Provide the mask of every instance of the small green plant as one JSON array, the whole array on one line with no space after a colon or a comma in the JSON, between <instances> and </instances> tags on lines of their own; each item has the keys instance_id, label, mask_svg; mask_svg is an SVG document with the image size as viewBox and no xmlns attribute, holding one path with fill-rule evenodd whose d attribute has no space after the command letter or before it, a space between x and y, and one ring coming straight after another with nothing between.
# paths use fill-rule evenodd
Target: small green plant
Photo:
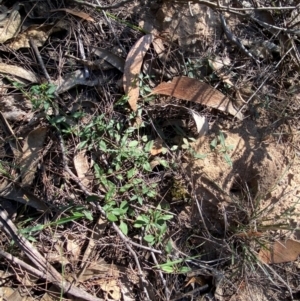
<instances>
[{"instance_id":1,"label":"small green plant","mask_svg":"<svg viewBox=\"0 0 300 301\"><path fill-rule=\"evenodd\" d=\"M57 88L55 85L47 83L32 86L29 91L26 91L24 87L17 83L12 84L17 88L21 90L24 95L30 100L33 106L33 109L36 110L42 109L47 113L49 109L54 107L55 103L54 105L53 99L55 98L55 92Z\"/></svg>"},{"instance_id":2,"label":"small green plant","mask_svg":"<svg viewBox=\"0 0 300 301\"><path fill-rule=\"evenodd\" d=\"M198 154L193 148L190 144L190 143L195 141L195 139L190 137L188 138L183 138L182 141L183 142L180 149L185 150L195 159L203 159L207 156L204 154ZM179 147L178 145L174 145L171 147L171 151L175 151L180 148Z\"/></svg>"},{"instance_id":3,"label":"small green plant","mask_svg":"<svg viewBox=\"0 0 300 301\"><path fill-rule=\"evenodd\" d=\"M53 222L52 222L45 224L37 224L33 226L22 228L22 224L19 225L20 229L19 228L19 233L29 240L35 242L36 240L34 237L34 233L39 232L49 227L62 225L79 219L85 218L91 221L93 220L92 213L84 208L83 206L77 206L77 207L70 209L69 213L66 214L69 216L63 217L61 218ZM33 220L34 219L30 218L26 221L28 222Z\"/></svg>"},{"instance_id":4,"label":"small green plant","mask_svg":"<svg viewBox=\"0 0 300 301\"><path fill-rule=\"evenodd\" d=\"M115 201L110 201L106 203L106 205L102 207L106 213L107 219L112 222L115 222L120 221L120 225L119 226L122 232L126 235L128 234L128 225L123 221L126 217L129 207L129 205L127 201L122 201L119 207Z\"/></svg>"},{"instance_id":5,"label":"small green plant","mask_svg":"<svg viewBox=\"0 0 300 301\"><path fill-rule=\"evenodd\" d=\"M212 151L216 151L223 154L223 156L227 164L231 167L232 167L232 163L231 159L229 155L229 151L233 149L233 146L231 145L226 145L225 140L225 138L223 132L219 131L219 132L218 136L214 138L210 144L210 147Z\"/></svg>"},{"instance_id":6,"label":"small green plant","mask_svg":"<svg viewBox=\"0 0 300 301\"><path fill-rule=\"evenodd\" d=\"M190 272L191 270L192 269L187 266L183 266L184 263L187 259L180 259L172 261L168 259L167 258L167 262L156 266L155 267L159 268L163 271L167 273L170 273L175 274L173 273L180 274L184 274ZM187 258L189 259L191 258Z\"/></svg>"},{"instance_id":7,"label":"small green plant","mask_svg":"<svg viewBox=\"0 0 300 301\"><path fill-rule=\"evenodd\" d=\"M161 209L161 208L160 204L155 210L151 209L150 208L146 214L142 214L137 217L134 223L134 227L137 228L143 228L145 234L143 238L147 242L151 245L162 242L163 238L167 231L167 226L166 221L167 221L173 218L173 215L169 214L165 214Z\"/></svg>"}]
</instances>

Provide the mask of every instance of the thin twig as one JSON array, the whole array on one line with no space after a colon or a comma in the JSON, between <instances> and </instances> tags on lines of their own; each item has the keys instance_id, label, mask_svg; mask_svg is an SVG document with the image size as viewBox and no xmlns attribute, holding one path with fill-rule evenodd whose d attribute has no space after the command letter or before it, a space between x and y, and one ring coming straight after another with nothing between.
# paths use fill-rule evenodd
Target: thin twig
<instances>
[{"instance_id":1,"label":"thin twig","mask_svg":"<svg viewBox=\"0 0 300 301\"><path fill-rule=\"evenodd\" d=\"M126 4L130 2L132 2L135 0L125 0L120 2L113 5L105 6L101 6L98 2L98 5L96 5L87 1L73 0L73 2L77 3L82 5L91 7L103 10L110 9L118 8L125 5Z\"/></svg>"},{"instance_id":2,"label":"thin twig","mask_svg":"<svg viewBox=\"0 0 300 301\"><path fill-rule=\"evenodd\" d=\"M76 287L64 279L62 277L60 273L52 267L49 263L35 248L30 242L18 233L18 230L9 217L7 212L0 206L0 226L3 230L18 246L38 269L38 275L42 278L52 283L61 289L63 293L67 293L78 298L81 298L88 301L102 301L104 300L93 296L82 290ZM2 251L0 255L3 256L12 262L19 264L24 268L28 270L28 272L35 273L35 269L31 267L29 270L27 265L11 255L7 253Z\"/></svg>"},{"instance_id":3,"label":"thin twig","mask_svg":"<svg viewBox=\"0 0 300 301\"><path fill-rule=\"evenodd\" d=\"M250 53L240 41L237 37L232 34L227 26L224 16L220 13L220 18L221 24L225 34L230 41L232 42L241 49L243 53L247 55L249 57L253 59L256 63L260 63L260 61L254 57L252 53Z\"/></svg>"},{"instance_id":4,"label":"thin twig","mask_svg":"<svg viewBox=\"0 0 300 301\"><path fill-rule=\"evenodd\" d=\"M158 272L160 276L164 289L165 287L165 292L166 300L169 301L169 300L171 293L168 288L167 285L166 280L164 279L162 271L159 268ZM153 261L157 267L159 265L158 261L157 261L155 253L151 252L151 254Z\"/></svg>"},{"instance_id":5,"label":"thin twig","mask_svg":"<svg viewBox=\"0 0 300 301\"><path fill-rule=\"evenodd\" d=\"M78 23L78 43L80 55L82 60L86 60L86 57L84 49L82 40L81 35L80 23ZM90 74L89 76L89 71L86 65L84 65L84 71L85 79L89 78Z\"/></svg>"}]
</instances>

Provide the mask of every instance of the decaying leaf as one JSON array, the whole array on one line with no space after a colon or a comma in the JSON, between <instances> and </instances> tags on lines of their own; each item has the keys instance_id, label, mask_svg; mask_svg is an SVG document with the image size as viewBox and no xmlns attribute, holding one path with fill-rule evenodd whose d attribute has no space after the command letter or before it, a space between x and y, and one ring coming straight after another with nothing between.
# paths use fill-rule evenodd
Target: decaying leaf
<instances>
[{"instance_id":1,"label":"decaying leaf","mask_svg":"<svg viewBox=\"0 0 300 301\"><path fill-rule=\"evenodd\" d=\"M115 277L119 277L119 272L117 266L113 264L107 264L104 259L100 258L97 262L94 262L90 263L83 273L80 273L80 275L78 278L79 281L83 282L88 280L96 276L105 278L106 276Z\"/></svg>"},{"instance_id":2,"label":"decaying leaf","mask_svg":"<svg viewBox=\"0 0 300 301\"><path fill-rule=\"evenodd\" d=\"M152 147L150 151L150 154L153 156L155 156L163 151L163 140L159 137L155 139Z\"/></svg>"},{"instance_id":3,"label":"decaying leaf","mask_svg":"<svg viewBox=\"0 0 300 301\"><path fill-rule=\"evenodd\" d=\"M143 63L143 59L149 47L153 40L153 34L147 34L140 38L134 45L129 52L125 62L124 72L123 79L123 85L125 93L127 94L129 98L128 101L130 106L133 111L137 111L137 102L139 95L139 81L138 77L141 71L142 63Z\"/></svg>"},{"instance_id":4,"label":"decaying leaf","mask_svg":"<svg viewBox=\"0 0 300 301\"><path fill-rule=\"evenodd\" d=\"M223 58L219 57L215 57L214 59L209 59L208 61L210 66L216 74L223 82L227 84L231 87L234 86L234 85L231 80L232 76L230 73L227 73L222 70L224 66L230 66L231 62L229 58L227 57Z\"/></svg>"},{"instance_id":5,"label":"decaying leaf","mask_svg":"<svg viewBox=\"0 0 300 301\"><path fill-rule=\"evenodd\" d=\"M26 80L32 83L35 83L39 81L37 77L33 72L26 70L21 67L16 66L3 63L0 63L0 73L6 74L10 75L14 77L18 77Z\"/></svg>"},{"instance_id":6,"label":"decaying leaf","mask_svg":"<svg viewBox=\"0 0 300 301\"><path fill-rule=\"evenodd\" d=\"M120 287L115 279L99 279L94 281L100 286L102 290L109 294L110 297L115 300L120 300L121 296L121 294Z\"/></svg>"},{"instance_id":7,"label":"decaying leaf","mask_svg":"<svg viewBox=\"0 0 300 301\"><path fill-rule=\"evenodd\" d=\"M69 234L66 239L67 240L66 249L67 251L71 256L73 260L74 261L79 260L79 257L81 249L80 246L73 235Z\"/></svg>"},{"instance_id":8,"label":"decaying leaf","mask_svg":"<svg viewBox=\"0 0 300 301\"><path fill-rule=\"evenodd\" d=\"M125 60L109 51L109 50L101 48L91 46L90 48L92 53L93 53L106 61L113 66L119 70L119 71L124 72L124 70Z\"/></svg>"},{"instance_id":9,"label":"decaying leaf","mask_svg":"<svg viewBox=\"0 0 300 301\"><path fill-rule=\"evenodd\" d=\"M11 287L7 287L1 286L0 289L0 300L6 300L14 293L14 289Z\"/></svg>"},{"instance_id":10,"label":"decaying leaf","mask_svg":"<svg viewBox=\"0 0 300 301\"><path fill-rule=\"evenodd\" d=\"M12 11L5 19L0 21L0 43L3 43L17 35L20 29L21 22L21 18L20 13L16 10L12 10Z\"/></svg>"},{"instance_id":11,"label":"decaying leaf","mask_svg":"<svg viewBox=\"0 0 300 301\"><path fill-rule=\"evenodd\" d=\"M270 249L261 249L258 255L258 258L265 263L269 264L276 263L282 263L286 262L295 261L300 254L300 241L297 241L289 239L285 241L276 241L268 248Z\"/></svg>"},{"instance_id":12,"label":"decaying leaf","mask_svg":"<svg viewBox=\"0 0 300 301\"><path fill-rule=\"evenodd\" d=\"M154 36L152 44L153 44L154 49L156 52L159 58L163 58L163 57L165 53L165 48L162 40L159 36L159 32L155 29L154 28L151 30L151 34Z\"/></svg>"},{"instance_id":13,"label":"decaying leaf","mask_svg":"<svg viewBox=\"0 0 300 301\"><path fill-rule=\"evenodd\" d=\"M48 39L49 35L57 30L54 25L33 25L29 27L23 32L22 32L11 41L7 46L15 50L17 50L23 48L30 48L30 44L29 42L31 38L34 41L36 46L39 47L43 46L46 40Z\"/></svg>"},{"instance_id":14,"label":"decaying leaf","mask_svg":"<svg viewBox=\"0 0 300 301\"><path fill-rule=\"evenodd\" d=\"M223 94L209 85L198 80L193 78L183 77L176 77L170 82L163 82L156 87L152 90L151 94L159 94L171 96L181 99L198 103L226 112L227 112L241 120L243 119L243 114L236 109L233 105L231 101Z\"/></svg>"},{"instance_id":15,"label":"decaying leaf","mask_svg":"<svg viewBox=\"0 0 300 301\"><path fill-rule=\"evenodd\" d=\"M40 127L30 132L28 136L26 137L20 158L17 159L17 161L21 171L22 181L22 186L25 187L31 185L35 175L37 164L38 166L40 151L42 150L46 135L47 131L47 127Z\"/></svg>"},{"instance_id":16,"label":"decaying leaf","mask_svg":"<svg viewBox=\"0 0 300 301\"><path fill-rule=\"evenodd\" d=\"M84 186L88 187L90 181L87 176L87 174L89 170L89 165L87 157L86 152L85 150L81 150L76 153L73 160L75 169L76 169L77 175L79 179Z\"/></svg>"},{"instance_id":17,"label":"decaying leaf","mask_svg":"<svg viewBox=\"0 0 300 301\"><path fill-rule=\"evenodd\" d=\"M88 21L95 22L95 21L92 17L87 14L83 12L77 11L73 11L75 10L64 8L60 8L62 9L56 9L49 11L52 12L63 11L65 12L81 18Z\"/></svg>"}]
</instances>

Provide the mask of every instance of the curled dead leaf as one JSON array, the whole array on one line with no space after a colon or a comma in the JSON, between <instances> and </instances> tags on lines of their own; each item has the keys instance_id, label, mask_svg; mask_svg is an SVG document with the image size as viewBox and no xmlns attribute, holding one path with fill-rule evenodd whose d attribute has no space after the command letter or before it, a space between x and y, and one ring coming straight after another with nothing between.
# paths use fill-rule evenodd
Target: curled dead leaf
<instances>
[{"instance_id":1,"label":"curled dead leaf","mask_svg":"<svg viewBox=\"0 0 300 301\"><path fill-rule=\"evenodd\" d=\"M133 111L137 111L137 102L139 95L139 88L138 77L140 73L144 57L151 44L153 40L153 34L147 34L140 38L134 45L129 52L125 62L124 72L123 79L123 85L125 93L127 94L129 98L128 101L130 106Z\"/></svg>"},{"instance_id":2,"label":"curled dead leaf","mask_svg":"<svg viewBox=\"0 0 300 301\"><path fill-rule=\"evenodd\" d=\"M54 31L54 25L48 25L50 24L45 25L33 25L29 27L24 31L22 32L11 41L7 46L15 50L17 50L23 48L30 48L30 39L32 39L37 47L39 47L43 46L45 42L48 38L50 34Z\"/></svg>"},{"instance_id":3,"label":"curled dead leaf","mask_svg":"<svg viewBox=\"0 0 300 301\"><path fill-rule=\"evenodd\" d=\"M217 109L222 111L227 112L241 120L243 119L243 114L236 109L233 105L229 98L220 92L209 85L198 80L193 78L183 77L176 77L170 82L163 82L153 89L150 94L159 94L171 96L181 99L198 103Z\"/></svg>"},{"instance_id":4,"label":"curled dead leaf","mask_svg":"<svg viewBox=\"0 0 300 301\"><path fill-rule=\"evenodd\" d=\"M77 175L79 179L84 186L88 187L88 186L90 182L89 177L88 179L87 174L89 170L89 165L87 156L85 150L81 150L83 151L78 151L75 155L73 160L75 169L76 169Z\"/></svg>"}]
</instances>

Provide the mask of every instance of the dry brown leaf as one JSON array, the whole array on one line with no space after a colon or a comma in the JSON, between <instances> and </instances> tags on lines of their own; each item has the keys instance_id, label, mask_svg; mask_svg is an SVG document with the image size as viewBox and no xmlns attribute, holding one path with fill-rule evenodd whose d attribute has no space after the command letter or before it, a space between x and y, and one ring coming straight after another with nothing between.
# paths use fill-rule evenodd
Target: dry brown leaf
<instances>
[{"instance_id":1,"label":"dry brown leaf","mask_svg":"<svg viewBox=\"0 0 300 301\"><path fill-rule=\"evenodd\" d=\"M79 259L80 252L81 250L80 246L76 241L74 236L70 234L69 234L66 239L67 241L66 248L68 253L72 255L73 262Z\"/></svg>"},{"instance_id":2,"label":"dry brown leaf","mask_svg":"<svg viewBox=\"0 0 300 301\"><path fill-rule=\"evenodd\" d=\"M24 141L24 145L22 149L22 153L20 157L17 161L21 171L22 181L22 186L25 187L31 185L35 175L37 164L38 166L40 151L42 150L46 135L47 131L47 127L42 127L32 130Z\"/></svg>"},{"instance_id":3,"label":"dry brown leaf","mask_svg":"<svg viewBox=\"0 0 300 301\"><path fill-rule=\"evenodd\" d=\"M159 36L159 32L155 29L152 29L151 32L152 35L154 36L152 44L153 44L154 49L156 52L159 58L162 58L164 56L165 52L165 48L162 40Z\"/></svg>"},{"instance_id":4,"label":"dry brown leaf","mask_svg":"<svg viewBox=\"0 0 300 301\"><path fill-rule=\"evenodd\" d=\"M65 12L81 18L88 21L95 22L95 21L92 17L85 13L84 12L76 11L70 9L64 8L60 8L62 9L56 9L49 11L52 12L63 11Z\"/></svg>"},{"instance_id":5,"label":"dry brown leaf","mask_svg":"<svg viewBox=\"0 0 300 301\"><path fill-rule=\"evenodd\" d=\"M0 300L7 300L10 296L11 295L14 293L14 289L10 287L5 287L1 286L0 289Z\"/></svg>"},{"instance_id":6,"label":"dry brown leaf","mask_svg":"<svg viewBox=\"0 0 300 301\"><path fill-rule=\"evenodd\" d=\"M142 63L143 63L143 59L149 47L153 40L153 34L147 34L140 38L134 45L129 52L125 62L124 72L123 79L123 85L125 92L129 97L128 101L130 106L133 111L137 111L137 102L139 95L139 86L138 77L141 71Z\"/></svg>"},{"instance_id":7,"label":"dry brown leaf","mask_svg":"<svg viewBox=\"0 0 300 301\"><path fill-rule=\"evenodd\" d=\"M171 96L181 99L198 103L217 109L222 111L227 112L241 120L243 119L243 114L236 109L235 108L230 100L223 94L209 85L200 81L196 79L185 77L176 77L170 82L163 82L156 87L152 90L151 94L159 94Z\"/></svg>"},{"instance_id":8,"label":"dry brown leaf","mask_svg":"<svg viewBox=\"0 0 300 301\"><path fill-rule=\"evenodd\" d=\"M157 137L154 141L153 145L150 151L150 154L153 156L155 156L163 151L163 140L159 137Z\"/></svg>"},{"instance_id":9,"label":"dry brown leaf","mask_svg":"<svg viewBox=\"0 0 300 301\"><path fill-rule=\"evenodd\" d=\"M21 67L16 66L3 63L0 63L0 73L11 75L14 77L17 77L25 79L30 82L33 83L35 83L39 81L35 74L33 72L26 70Z\"/></svg>"},{"instance_id":10,"label":"dry brown leaf","mask_svg":"<svg viewBox=\"0 0 300 301\"><path fill-rule=\"evenodd\" d=\"M33 25L29 27L25 30L25 31L21 33L11 41L7 46L15 50L17 50L23 48L30 48L30 42L29 44L30 39L32 39L37 47L39 47L43 46L45 42L53 31L55 26L51 25Z\"/></svg>"},{"instance_id":11,"label":"dry brown leaf","mask_svg":"<svg viewBox=\"0 0 300 301\"><path fill-rule=\"evenodd\" d=\"M115 300L120 300L121 296L121 293L120 288L116 280L114 279L100 279L93 281L95 282L100 286L102 290L109 294L111 298L112 298Z\"/></svg>"},{"instance_id":12,"label":"dry brown leaf","mask_svg":"<svg viewBox=\"0 0 300 301\"><path fill-rule=\"evenodd\" d=\"M21 22L21 18L20 14L17 10L13 10L10 15L10 16L6 18L0 22L0 43L3 43L17 35L20 29Z\"/></svg>"},{"instance_id":13,"label":"dry brown leaf","mask_svg":"<svg viewBox=\"0 0 300 301\"><path fill-rule=\"evenodd\" d=\"M90 168L89 169L89 165L87 155L85 150L81 150L76 153L73 160L75 169L78 177L82 184L87 187L90 183L89 177L87 177L87 174Z\"/></svg>"},{"instance_id":14,"label":"dry brown leaf","mask_svg":"<svg viewBox=\"0 0 300 301\"><path fill-rule=\"evenodd\" d=\"M276 263L282 263L286 262L295 261L300 254L300 241L297 241L289 239L285 241L275 241L269 249L261 249L258 255L258 258L265 263L269 264Z\"/></svg>"}]
</instances>

